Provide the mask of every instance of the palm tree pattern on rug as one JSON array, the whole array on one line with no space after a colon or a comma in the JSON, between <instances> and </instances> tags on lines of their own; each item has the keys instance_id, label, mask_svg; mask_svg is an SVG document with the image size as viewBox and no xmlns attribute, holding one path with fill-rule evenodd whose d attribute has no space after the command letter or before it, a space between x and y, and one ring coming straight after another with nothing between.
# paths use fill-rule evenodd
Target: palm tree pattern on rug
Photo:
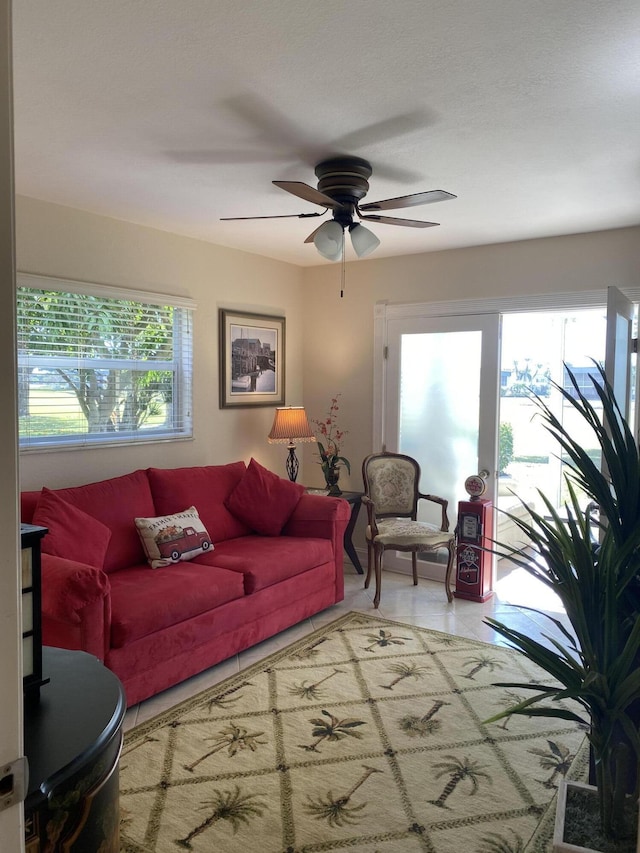
<instances>
[{"instance_id":1,"label":"palm tree pattern on rug","mask_svg":"<svg viewBox=\"0 0 640 853\"><path fill-rule=\"evenodd\" d=\"M127 733L120 768L121 810L121 850L125 853L167 853L181 849L227 853L330 853L458 853L462 846L470 853L545 853L550 848L553 802L559 777L584 773L584 731L570 721L514 716L490 724L485 722L511 698L496 684L546 678L513 649L392 622L374 615L353 612Z\"/></svg>"}]
</instances>

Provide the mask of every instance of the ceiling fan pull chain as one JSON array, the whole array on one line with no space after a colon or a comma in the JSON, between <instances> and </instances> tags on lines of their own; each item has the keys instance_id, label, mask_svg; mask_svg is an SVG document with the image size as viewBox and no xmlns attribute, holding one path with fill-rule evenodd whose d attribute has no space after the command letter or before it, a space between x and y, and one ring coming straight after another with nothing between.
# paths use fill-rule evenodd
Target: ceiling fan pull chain
<instances>
[{"instance_id":1,"label":"ceiling fan pull chain","mask_svg":"<svg viewBox=\"0 0 640 853\"><path fill-rule=\"evenodd\" d=\"M345 244L344 233L343 231L342 252L341 275L341 283L340 298L343 298L346 284L346 272L345 249Z\"/></svg>"}]
</instances>

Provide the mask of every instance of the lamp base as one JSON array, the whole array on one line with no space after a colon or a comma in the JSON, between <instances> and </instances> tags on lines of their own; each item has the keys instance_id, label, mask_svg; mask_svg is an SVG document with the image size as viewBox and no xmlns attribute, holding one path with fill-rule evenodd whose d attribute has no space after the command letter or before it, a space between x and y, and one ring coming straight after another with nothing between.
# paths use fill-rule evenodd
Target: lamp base
<instances>
[{"instance_id":1,"label":"lamp base","mask_svg":"<svg viewBox=\"0 0 640 853\"><path fill-rule=\"evenodd\" d=\"M295 451L295 445L293 444L288 445L289 454L286 461L286 470L290 481L294 482L296 481L299 469L299 463Z\"/></svg>"}]
</instances>

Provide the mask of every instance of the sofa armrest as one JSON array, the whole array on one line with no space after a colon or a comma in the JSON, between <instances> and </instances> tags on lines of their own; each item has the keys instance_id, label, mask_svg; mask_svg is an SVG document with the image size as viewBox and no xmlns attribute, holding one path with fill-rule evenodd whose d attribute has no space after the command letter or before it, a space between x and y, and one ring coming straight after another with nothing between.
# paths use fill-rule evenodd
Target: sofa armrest
<instances>
[{"instance_id":1,"label":"sofa armrest","mask_svg":"<svg viewBox=\"0 0 640 853\"><path fill-rule=\"evenodd\" d=\"M108 577L102 570L82 563L43 553L41 557L42 582L41 587L43 639L44 644L73 649L80 649L104 660L108 646L111 616L110 583Z\"/></svg>"},{"instance_id":2,"label":"sofa armrest","mask_svg":"<svg viewBox=\"0 0 640 853\"><path fill-rule=\"evenodd\" d=\"M351 508L347 501L340 498L321 495L304 494L299 501L283 530L282 535L290 536L335 539L341 543L351 514Z\"/></svg>"},{"instance_id":3,"label":"sofa armrest","mask_svg":"<svg viewBox=\"0 0 640 853\"><path fill-rule=\"evenodd\" d=\"M298 503L292 515L282 531L282 535L287 536L331 539L335 568L335 602L341 601L344 597L343 552L344 536L351 514L351 507L345 499L319 495L304 494Z\"/></svg>"}]
</instances>

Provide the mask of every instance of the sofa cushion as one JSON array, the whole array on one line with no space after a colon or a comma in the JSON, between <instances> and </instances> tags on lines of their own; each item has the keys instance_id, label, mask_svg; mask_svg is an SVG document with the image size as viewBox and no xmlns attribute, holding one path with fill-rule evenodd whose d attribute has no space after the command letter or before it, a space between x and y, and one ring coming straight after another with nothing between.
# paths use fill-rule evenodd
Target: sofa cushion
<instances>
[{"instance_id":1,"label":"sofa cushion","mask_svg":"<svg viewBox=\"0 0 640 853\"><path fill-rule=\"evenodd\" d=\"M120 648L138 639L214 609L244 595L243 578L238 573L210 566L198 565L193 562L182 562L150 572L146 563L110 574L112 615L111 628L111 647ZM215 612L210 617L215 620Z\"/></svg>"},{"instance_id":2,"label":"sofa cushion","mask_svg":"<svg viewBox=\"0 0 640 853\"><path fill-rule=\"evenodd\" d=\"M42 552L61 557L97 568L102 569L110 540L112 536L111 530L101 522L62 498L55 492L44 487L33 516L33 524L48 528L48 533L42 538Z\"/></svg>"},{"instance_id":3,"label":"sofa cushion","mask_svg":"<svg viewBox=\"0 0 640 853\"><path fill-rule=\"evenodd\" d=\"M184 507L194 505L198 511L201 519L216 545L221 541L246 535L250 532L249 528L234 516L224 505L225 500L241 479L246 469L244 462L240 461L226 465L214 466L205 466L169 469L150 468L147 472L155 506L155 515L166 515L180 512Z\"/></svg>"},{"instance_id":4,"label":"sofa cushion","mask_svg":"<svg viewBox=\"0 0 640 853\"><path fill-rule=\"evenodd\" d=\"M182 512L172 515L149 518L134 518L135 524L148 560L152 568L158 568L182 561L189 560L213 547L211 538L199 517L197 510L192 506Z\"/></svg>"},{"instance_id":5,"label":"sofa cushion","mask_svg":"<svg viewBox=\"0 0 640 853\"><path fill-rule=\"evenodd\" d=\"M267 536L278 536L291 515L300 499L306 490L304 486L284 479L265 468L252 458L243 477L226 500L226 507L239 519L257 533Z\"/></svg>"},{"instance_id":6,"label":"sofa cushion","mask_svg":"<svg viewBox=\"0 0 640 853\"><path fill-rule=\"evenodd\" d=\"M265 537L253 535L217 544L215 552L198 556L194 562L205 565L213 565L239 573L244 577L244 592L250 594L294 576L303 574L308 570L334 560L331 540L315 538L275 537Z\"/></svg>"},{"instance_id":7,"label":"sofa cushion","mask_svg":"<svg viewBox=\"0 0 640 853\"><path fill-rule=\"evenodd\" d=\"M103 569L107 573L143 562L145 557L133 520L136 517L152 516L156 514L146 473L142 469L129 474L81 486L55 490L57 495L105 524L111 530L112 535L105 557Z\"/></svg>"}]
</instances>

